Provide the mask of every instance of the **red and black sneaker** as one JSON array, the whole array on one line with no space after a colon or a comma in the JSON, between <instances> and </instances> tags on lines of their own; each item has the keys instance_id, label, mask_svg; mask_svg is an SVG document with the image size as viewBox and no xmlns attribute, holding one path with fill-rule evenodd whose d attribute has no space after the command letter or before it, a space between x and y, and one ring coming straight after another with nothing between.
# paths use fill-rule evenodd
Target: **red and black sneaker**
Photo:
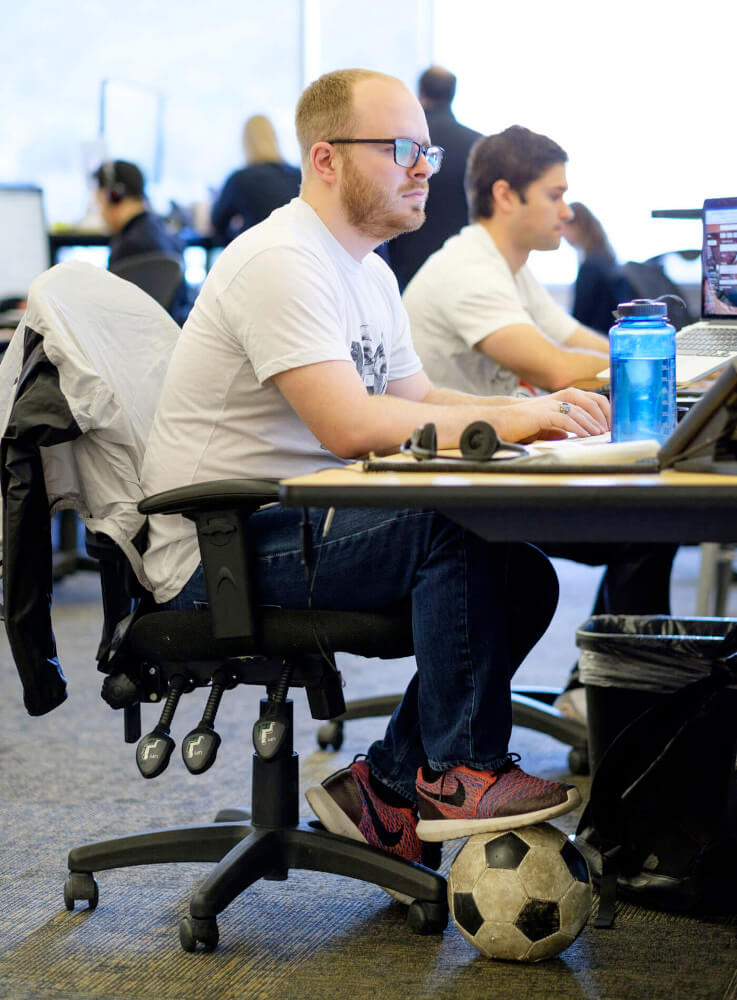
<instances>
[{"instance_id":1,"label":"red and black sneaker","mask_svg":"<svg viewBox=\"0 0 737 1000\"><path fill-rule=\"evenodd\" d=\"M439 774L428 768L419 768L416 785L419 815L417 834L420 839L434 842L470 836L479 833L513 829L543 822L574 809L581 801L580 794L574 786L528 775L517 765L518 755L510 754L504 765L496 770L474 770L462 764Z\"/></svg>"},{"instance_id":2,"label":"red and black sneaker","mask_svg":"<svg viewBox=\"0 0 737 1000\"><path fill-rule=\"evenodd\" d=\"M440 852L422 844L417 835L417 819L415 809L411 806L390 805L377 795L371 781L368 763L364 760L355 760L350 766L333 774L318 786L313 786L306 791L306 797L313 811L328 831L367 843L409 861L423 864L436 870L440 862ZM399 901L409 905L414 899L402 893L386 888L386 892Z\"/></svg>"}]
</instances>

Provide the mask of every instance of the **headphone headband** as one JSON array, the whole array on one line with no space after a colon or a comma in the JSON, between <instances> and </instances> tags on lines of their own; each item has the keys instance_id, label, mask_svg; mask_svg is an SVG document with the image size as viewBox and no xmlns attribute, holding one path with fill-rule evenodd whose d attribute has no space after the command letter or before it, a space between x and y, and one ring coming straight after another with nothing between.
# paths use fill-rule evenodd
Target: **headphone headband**
<instances>
[{"instance_id":1,"label":"headphone headband","mask_svg":"<svg viewBox=\"0 0 737 1000\"><path fill-rule=\"evenodd\" d=\"M529 452L522 445L501 440L492 426L484 421L476 421L467 426L460 439L461 457L451 456L443 456L444 461L462 461L473 460L481 462L490 461L499 448L525 455ZM419 461L436 459L437 455L437 433L434 423L429 423L414 430L410 438L399 448L403 454L410 454Z\"/></svg>"},{"instance_id":2,"label":"headphone headband","mask_svg":"<svg viewBox=\"0 0 737 1000\"><path fill-rule=\"evenodd\" d=\"M116 171L116 166L114 161L104 161L101 168L102 186L108 200L112 204L119 204L127 194L126 186L121 182L117 180Z\"/></svg>"}]
</instances>

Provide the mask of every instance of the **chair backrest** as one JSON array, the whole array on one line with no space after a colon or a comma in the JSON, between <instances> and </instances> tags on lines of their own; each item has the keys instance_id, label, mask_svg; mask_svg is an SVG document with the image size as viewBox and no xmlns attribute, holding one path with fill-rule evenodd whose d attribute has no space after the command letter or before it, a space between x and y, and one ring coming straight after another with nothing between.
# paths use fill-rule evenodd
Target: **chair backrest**
<instances>
[{"instance_id":1,"label":"chair backrest","mask_svg":"<svg viewBox=\"0 0 737 1000\"><path fill-rule=\"evenodd\" d=\"M65 698L65 682L58 662L50 618L51 575L50 514L64 507L75 507L90 531L105 533L121 547L142 585L146 583L136 539L146 519L136 508L142 497L138 474L166 369L180 330L159 304L139 289L102 269L74 261L51 268L31 284L25 318L0 366L0 476L2 488L3 592L8 638L23 683L27 708L33 715L48 711Z\"/></svg>"},{"instance_id":2,"label":"chair backrest","mask_svg":"<svg viewBox=\"0 0 737 1000\"><path fill-rule=\"evenodd\" d=\"M628 261L622 267L622 272L632 288L634 298L644 298L653 299L663 295L674 295L679 297L686 303L686 297L684 292L665 272L661 265L650 260L645 262ZM668 315L671 323L678 329L694 320L687 306L682 306L672 299L668 299Z\"/></svg>"},{"instance_id":3,"label":"chair backrest","mask_svg":"<svg viewBox=\"0 0 737 1000\"><path fill-rule=\"evenodd\" d=\"M179 255L162 252L152 252L132 256L119 261L110 268L113 273L131 282L151 296L167 310L171 306L175 293L183 278L183 268Z\"/></svg>"}]
</instances>

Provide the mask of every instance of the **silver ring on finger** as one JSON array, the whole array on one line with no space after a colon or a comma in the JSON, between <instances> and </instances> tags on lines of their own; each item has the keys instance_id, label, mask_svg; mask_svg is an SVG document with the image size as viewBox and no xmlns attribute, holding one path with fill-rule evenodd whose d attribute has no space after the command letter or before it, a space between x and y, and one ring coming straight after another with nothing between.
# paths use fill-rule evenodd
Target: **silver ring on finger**
<instances>
[{"instance_id":1,"label":"silver ring on finger","mask_svg":"<svg viewBox=\"0 0 737 1000\"><path fill-rule=\"evenodd\" d=\"M566 415L570 413L571 405L568 401L561 401L559 404L559 412Z\"/></svg>"}]
</instances>

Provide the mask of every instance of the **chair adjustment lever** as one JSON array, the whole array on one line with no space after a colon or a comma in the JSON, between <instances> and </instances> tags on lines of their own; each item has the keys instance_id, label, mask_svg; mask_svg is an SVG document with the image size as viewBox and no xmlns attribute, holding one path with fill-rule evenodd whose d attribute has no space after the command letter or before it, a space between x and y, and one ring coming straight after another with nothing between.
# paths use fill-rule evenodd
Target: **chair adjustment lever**
<instances>
[{"instance_id":1,"label":"chair adjustment lever","mask_svg":"<svg viewBox=\"0 0 737 1000\"><path fill-rule=\"evenodd\" d=\"M282 749L286 737L290 730L290 724L282 709L287 696L292 670L292 665L286 663L275 691L270 693L267 707L263 715L258 719L253 728L253 745L258 756L263 760L269 761L276 757Z\"/></svg>"},{"instance_id":2,"label":"chair adjustment lever","mask_svg":"<svg viewBox=\"0 0 737 1000\"><path fill-rule=\"evenodd\" d=\"M205 772L214 764L221 741L221 737L213 728L216 714L226 687L230 686L219 671L213 675L211 691L200 723L182 741L182 756L186 767L192 774L200 774Z\"/></svg>"},{"instance_id":3,"label":"chair adjustment lever","mask_svg":"<svg viewBox=\"0 0 737 1000\"><path fill-rule=\"evenodd\" d=\"M141 774L146 778L154 778L161 774L167 767L175 745L174 740L170 737L169 730L172 719L180 698L187 686L187 680L182 675L175 675L170 681L168 694L159 722L151 732L142 738L138 744L136 752L136 763Z\"/></svg>"}]
</instances>

